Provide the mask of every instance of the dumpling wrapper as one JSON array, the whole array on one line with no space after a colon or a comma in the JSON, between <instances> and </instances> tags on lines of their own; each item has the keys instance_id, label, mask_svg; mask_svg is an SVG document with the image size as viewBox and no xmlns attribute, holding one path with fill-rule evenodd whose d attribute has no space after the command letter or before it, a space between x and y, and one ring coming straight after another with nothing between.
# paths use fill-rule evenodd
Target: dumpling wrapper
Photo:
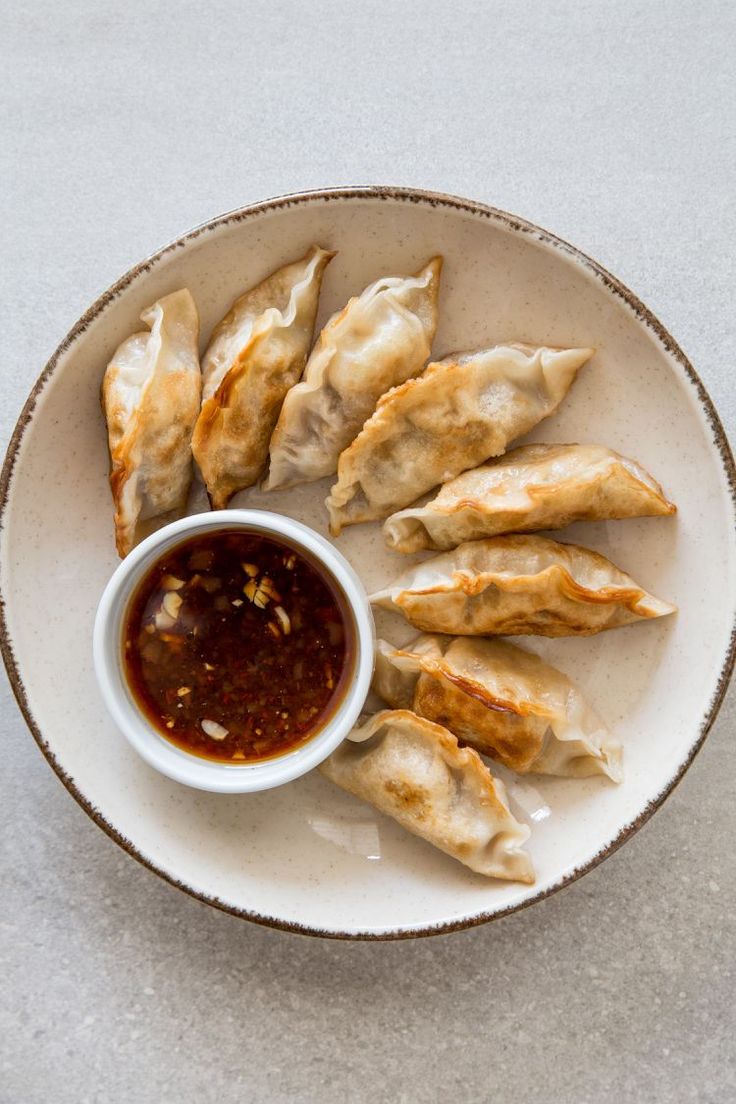
<instances>
[{"instance_id":1,"label":"dumpling wrapper","mask_svg":"<svg viewBox=\"0 0 736 1104\"><path fill-rule=\"evenodd\" d=\"M101 400L107 424L111 463L110 484L114 502L116 543L119 556L125 557L158 519L171 518L184 510L192 477L191 436L200 406L201 380L198 349L199 317L193 298L186 288L159 299L139 316L151 329L133 334L118 347L108 365L103 379Z\"/></svg>"},{"instance_id":2,"label":"dumpling wrapper","mask_svg":"<svg viewBox=\"0 0 736 1104\"><path fill-rule=\"evenodd\" d=\"M437 306L442 258L435 257L413 277L385 277L374 282L328 321L311 354L302 380L286 397L270 447L270 471L263 489L269 490L320 479L335 472L340 453L355 438L382 394L420 372L428 359L437 324Z\"/></svg>"},{"instance_id":3,"label":"dumpling wrapper","mask_svg":"<svg viewBox=\"0 0 736 1104\"><path fill-rule=\"evenodd\" d=\"M205 482L213 509L223 509L235 493L256 483L266 467L270 440L286 395L302 376L312 339L324 269L335 254L314 246L299 260L277 270L239 297L216 327L202 361L203 399L193 438L193 452Z\"/></svg>"},{"instance_id":4,"label":"dumpling wrapper","mask_svg":"<svg viewBox=\"0 0 736 1104\"><path fill-rule=\"evenodd\" d=\"M448 730L407 710L386 710L375 715L353 732L319 768L327 778L397 821L403 827L479 873L489 877L533 883L534 873L530 858L522 848L531 833L528 826L518 823L509 810L503 783L494 778L475 751L459 747L457 740Z\"/></svg>"},{"instance_id":5,"label":"dumpling wrapper","mask_svg":"<svg viewBox=\"0 0 736 1104\"><path fill-rule=\"evenodd\" d=\"M379 639L373 688L391 707L412 709L415 713L448 728L460 740L517 772L573 777L585 777L602 774L619 783L622 779L622 748L568 677L537 656L504 640L462 637L423 636L400 650Z\"/></svg>"},{"instance_id":6,"label":"dumpling wrapper","mask_svg":"<svg viewBox=\"0 0 736 1104\"><path fill-rule=\"evenodd\" d=\"M559 349L511 343L471 353L455 355L429 365L422 376L392 390L379 401L375 414L367 421L359 435L339 458L337 479L326 502L332 535L338 535L343 526L386 517L463 471L504 452L511 441L525 433L554 412L567 393L580 367L595 353L591 348Z\"/></svg>"},{"instance_id":7,"label":"dumpling wrapper","mask_svg":"<svg viewBox=\"0 0 736 1104\"><path fill-rule=\"evenodd\" d=\"M511 535L470 542L413 566L391 585L372 595L370 601L386 609L401 612L411 624L422 631L455 635L513 635L536 634L546 636L587 635L675 612L676 607L654 597L599 553L577 545L563 544L538 536Z\"/></svg>"},{"instance_id":8,"label":"dumpling wrapper","mask_svg":"<svg viewBox=\"0 0 736 1104\"><path fill-rule=\"evenodd\" d=\"M560 528L577 521L594 521L675 514L677 507L666 499L659 484L637 463L604 446L573 444L532 444L515 449L493 463L467 471L444 485L437 496L425 505L410 507L389 517L383 528L386 544L396 552L411 553L427 549L446 550L470 540L507 533Z\"/></svg>"}]
</instances>

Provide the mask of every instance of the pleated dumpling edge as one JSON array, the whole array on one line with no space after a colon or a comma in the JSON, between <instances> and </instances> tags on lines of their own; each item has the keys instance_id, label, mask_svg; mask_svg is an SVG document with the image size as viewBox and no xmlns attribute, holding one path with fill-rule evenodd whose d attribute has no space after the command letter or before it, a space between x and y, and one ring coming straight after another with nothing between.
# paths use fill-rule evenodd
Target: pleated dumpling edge
<instances>
[{"instance_id":1,"label":"pleated dumpling edge","mask_svg":"<svg viewBox=\"0 0 736 1104\"><path fill-rule=\"evenodd\" d=\"M445 728L406 710L385 710L369 718L320 765L319 771L333 782L397 821L400 825L483 876L532 884L535 877L530 857L523 848L530 835L529 826L519 823L510 811L503 783L494 777L474 750L460 747L454 735Z\"/></svg>"},{"instance_id":2,"label":"pleated dumpling edge","mask_svg":"<svg viewBox=\"0 0 736 1104\"><path fill-rule=\"evenodd\" d=\"M202 360L203 380L203 403L193 434L193 454L201 471L213 508L225 508L233 494L256 483L265 469L271 437L286 396L302 375L313 336L324 269L336 254L313 245L303 257L276 270L238 297L215 328Z\"/></svg>"},{"instance_id":3,"label":"pleated dumpling edge","mask_svg":"<svg viewBox=\"0 0 736 1104\"><path fill-rule=\"evenodd\" d=\"M371 595L369 600L380 607L402 613L411 624L425 632L455 635L517 635L534 634L551 637L592 634L676 612L676 606L656 598L600 553L576 544L564 544L536 535L515 534L468 542L454 549L426 559L405 571L392 583Z\"/></svg>"},{"instance_id":4,"label":"pleated dumpling edge","mask_svg":"<svg viewBox=\"0 0 736 1104\"><path fill-rule=\"evenodd\" d=\"M385 518L458 474L504 452L512 440L526 433L557 409L581 368L595 352L592 348L559 349L511 342L449 357L429 365L422 374L385 394L357 437L339 457L336 480L326 501L332 535L338 535L344 526Z\"/></svg>"}]
</instances>

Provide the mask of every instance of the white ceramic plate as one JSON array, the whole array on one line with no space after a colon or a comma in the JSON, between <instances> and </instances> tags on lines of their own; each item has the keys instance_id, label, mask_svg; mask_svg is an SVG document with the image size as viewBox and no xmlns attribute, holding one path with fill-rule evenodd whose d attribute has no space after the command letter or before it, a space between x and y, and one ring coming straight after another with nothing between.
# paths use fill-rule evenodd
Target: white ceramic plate
<instances>
[{"instance_id":1,"label":"white ceramic plate","mask_svg":"<svg viewBox=\"0 0 736 1104\"><path fill-rule=\"evenodd\" d=\"M197 897L250 919L302 932L355 937L393 937L466 927L529 904L584 873L627 839L663 800L692 760L717 712L733 664L736 563L733 460L715 411L700 381L676 344L637 299L599 266L559 239L501 212L459 199L399 189L363 188L301 195L266 202L219 218L194 231L132 270L98 300L62 343L31 393L11 442L3 474L1 583L4 602L3 653L20 706L44 754L66 786L101 827L144 864ZM561 535L605 553L653 593L680 605L679 615L585 639L523 641L570 673L625 743L625 782L618 788L606 782L540 779L511 782L515 813L533 823L531 850L538 877L533 887L489 881L475 875L313 774L278 790L247 796L206 795L168 781L141 762L107 717L96 689L90 654L95 605L115 565L105 435L98 394L104 366L117 344L137 327L140 310L163 294L186 284L199 304L204 338L239 292L316 241L340 252L327 271L318 323L380 274L411 272L437 251L446 257L435 354L511 338L551 344L594 345L598 351L559 410L530 440L601 442L643 462L679 506L677 519L647 519L571 527ZM385 551L377 524L348 529L338 544L373 591L406 564L406 558ZM325 482L280 493L245 492L232 503L279 510L325 533ZM381 615L378 631L399 643L412 634L396 618Z\"/></svg>"}]
</instances>

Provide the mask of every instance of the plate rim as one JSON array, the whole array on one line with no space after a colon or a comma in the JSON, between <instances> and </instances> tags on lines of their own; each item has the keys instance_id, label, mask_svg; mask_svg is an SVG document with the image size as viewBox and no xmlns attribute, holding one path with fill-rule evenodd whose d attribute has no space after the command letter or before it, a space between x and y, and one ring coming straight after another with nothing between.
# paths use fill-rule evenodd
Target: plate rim
<instances>
[{"instance_id":1,"label":"plate rim","mask_svg":"<svg viewBox=\"0 0 736 1104\"><path fill-rule=\"evenodd\" d=\"M487 204L446 193L403 186L359 185L313 189L279 195L236 208L199 224L162 247L131 268L97 297L58 345L34 383L13 428L0 475L0 544L6 545L5 515L16 462L25 431L30 425L39 396L54 373L62 356L119 294L168 254L203 234L272 211L321 201L364 200L387 200L447 208L486 218L513 232L533 235L538 241L560 251L596 277L613 295L617 296L652 333L667 354L680 364L693 387L709 425L720 457L733 509L736 516L736 466L730 444L712 399L696 370L664 325L629 288L594 259L564 239L523 218ZM713 696L685 760L656 796L604 847L588 860L524 901L464 918L416 927L368 931L327 930L242 908L193 887L155 864L107 820L60 763L33 716L11 641L6 617L5 578L0 573L0 650L12 690L22 715L43 756L66 789L95 824L125 852L169 884L203 903L245 920L282 931L324 938L361 941L388 941L446 934L479 926L527 908L560 891L595 868L631 838L663 804L678 785L699 752L720 710L736 661L736 614Z\"/></svg>"}]
</instances>

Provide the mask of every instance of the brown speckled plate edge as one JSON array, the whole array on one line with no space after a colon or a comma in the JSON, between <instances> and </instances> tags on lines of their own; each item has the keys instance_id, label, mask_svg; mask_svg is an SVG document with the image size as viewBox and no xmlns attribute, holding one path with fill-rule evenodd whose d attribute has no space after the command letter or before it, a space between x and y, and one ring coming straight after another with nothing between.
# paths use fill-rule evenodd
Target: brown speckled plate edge
<instances>
[{"instance_id":1,"label":"brown speckled plate edge","mask_svg":"<svg viewBox=\"0 0 736 1104\"><path fill-rule=\"evenodd\" d=\"M295 193L264 200L233 211L199 225L132 268L100 296L71 329L47 363L28 396L12 434L0 476L0 542L5 540L4 516L21 439L32 418L37 399L63 355L103 309L140 275L151 270L162 257L192 240L223 225L256 217L265 212L307 203L376 199L454 209L495 221L511 231L530 235L571 257L620 298L656 338L667 354L679 362L693 386L712 432L736 511L736 466L723 426L703 382L681 349L662 324L628 288L594 260L564 240L523 219L484 204L441 193L403 187L357 186ZM672 778L635 819L589 861L571 871L552 886L515 905L455 921L425 927L374 932L326 931L233 907L218 898L201 893L154 865L100 813L59 763L32 714L8 632L2 584L0 580L0 649L16 700L34 739L59 779L91 819L121 848L163 879L198 900L245 920L294 933L340 939L371 940L394 940L449 933L483 924L529 907L566 887L610 856L648 821L678 784L702 746L721 706L736 661L736 627L735 623L712 700L687 758Z\"/></svg>"}]
</instances>

